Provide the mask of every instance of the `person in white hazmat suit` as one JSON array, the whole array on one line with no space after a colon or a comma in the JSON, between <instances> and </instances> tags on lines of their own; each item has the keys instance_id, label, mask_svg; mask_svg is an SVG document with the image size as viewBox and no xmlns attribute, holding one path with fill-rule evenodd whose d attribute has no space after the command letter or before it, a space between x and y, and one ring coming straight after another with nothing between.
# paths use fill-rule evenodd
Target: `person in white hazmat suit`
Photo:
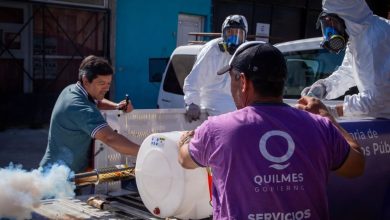
<instances>
[{"instance_id":1,"label":"person in white hazmat suit","mask_svg":"<svg viewBox=\"0 0 390 220\"><path fill-rule=\"evenodd\" d=\"M327 78L318 80L311 86L304 89L301 93L302 96L306 95L313 96L322 99L333 99L343 95L345 91L356 85L360 93L352 95L345 95L343 105L332 106L328 106L334 116L367 116L381 118L390 118L390 21L373 14L364 0L324 0L322 3L323 12L320 14L318 22L321 24L324 40L321 45L325 48L337 53L346 47L345 56L340 67Z\"/></svg>"},{"instance_id":2,"label":"person in white hazmat suit","mask_svg":"<svg viewBox=\"0 0 390 220\"><path fill-rule=\"evenodd\" d=\"M241 15L229 15L222 24L222 33L220 38L214 39L206 43L198 55L192 70L189 75L185 78L183 86L184 98L186 106L186 119L190 122L198 119L201 113L201 109L205 109L208 115L217 115L236 110L236 108L230 90L230 76L227 74L221 75L217 75L217 71L228 64L228 62L239 45L246 41L248 30L247 22L245 17Z\"/></svg>"}]
</instances>

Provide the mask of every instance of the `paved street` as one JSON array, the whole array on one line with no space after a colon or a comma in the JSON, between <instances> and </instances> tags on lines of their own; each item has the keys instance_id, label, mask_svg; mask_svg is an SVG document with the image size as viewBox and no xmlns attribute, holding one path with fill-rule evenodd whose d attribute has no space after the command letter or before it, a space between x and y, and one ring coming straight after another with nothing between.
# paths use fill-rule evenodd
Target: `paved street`
<instances>
[{"instance_id":1,"label":"paved street","mask_svg":"<svg viewBox=\"0 0 390 220\"><path fill-rule=\"evenodd\" d=\"M23 165L24 169L28 170L37 168L40 161L45 151L46 147L48 131L47 128L38 129L16 128L11 128L0 132L0 167L3 168L9 165L10 162Z\"/></svg>"}]
</instances>

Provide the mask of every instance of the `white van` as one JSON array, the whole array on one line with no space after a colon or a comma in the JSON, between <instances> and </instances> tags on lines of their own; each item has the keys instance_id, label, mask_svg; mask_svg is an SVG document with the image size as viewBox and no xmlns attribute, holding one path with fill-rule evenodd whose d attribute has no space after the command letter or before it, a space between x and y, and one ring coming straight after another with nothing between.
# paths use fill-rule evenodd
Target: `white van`
<instances>
[{"instance_id":1,"label":"white van","mask_svg":"<svg viewBox=\"0 0 390 220\"><path fill-rule=\"evenodd\" d=\"M185 108L184 98L183 87L184 80L191 70L196 60L197 55L205 44L195 44L191 45L180 46L175 49L172 54L163 75L158 97L157 106L162 109L169 108Z\"/></svg>"},{"instance_id":2,"label":"white van","mask_svg":"<svg viewBox=\"0 0 390 220\"><path fill-rule=\"evenodd\" d=\"M322 37L319 37L274 44L284 55L287 61L288 75L285 91L284 98L289 99L299 98L303 88L310 85L317 80L329 76L341 63L344 56L344 51L338 54L332 53L320 47ZM186 76L189 74L196 59L196 56L204 45L188 45L176 48L172 54L169 62L163 76L157 103L159 108L185 108L183 89L183 82Z\"/></svg>"}]
</instances>

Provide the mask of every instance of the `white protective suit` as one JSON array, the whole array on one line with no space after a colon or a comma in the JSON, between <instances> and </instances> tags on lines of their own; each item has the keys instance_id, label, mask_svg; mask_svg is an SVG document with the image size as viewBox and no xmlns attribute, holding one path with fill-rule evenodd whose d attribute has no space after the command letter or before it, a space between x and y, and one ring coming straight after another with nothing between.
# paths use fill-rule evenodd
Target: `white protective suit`
<instances>
[{"instance_id":1,"label":"white protective suit","mask_svg":"<svg viewBox=\"0 0 390 220\"><path fill-rule=\"evenodd\" d=\"M323 10L328 13L335 13L344 20L349 37L349 41L342 64L332 75L325 79L325 82L327 94L326 99L333 99L343 95L346 90L356 85L359 90L358 94L345 96L343 107L344 116L362 116L383 117L390 118L390 21L373 14L364 0L323 0Z\"/></svg>"},{"instance_id":2,"label":"white protective suit","mask_svg":"<svg viewBox=\"0 0 390 220\"><path fill-rule=\"evenodd\" d=\"M219 48L218 43L223 41L221 37L207 42L198 55L195 63L189 75L185 78L183 88L184 94L184 100L187 105L193 103L197 105L202 109L205 109L209 115L217 115L236 110L236 108L231 94L230 85L230 75L228 74L217 75L217 71L228 64L229 61L232 56L227 52L222 52Z\"/></svg>"}]
</instances>

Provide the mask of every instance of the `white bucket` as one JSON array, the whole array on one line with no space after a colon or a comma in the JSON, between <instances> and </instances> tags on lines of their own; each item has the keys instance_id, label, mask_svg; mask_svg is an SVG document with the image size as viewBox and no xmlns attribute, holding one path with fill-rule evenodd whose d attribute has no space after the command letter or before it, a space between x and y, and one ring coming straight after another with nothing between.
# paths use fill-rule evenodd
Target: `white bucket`
<instances>
[{"instance_id":1,"label":"white bucket","mask_svg":"<svg viewBox=\"0 0 390 220\"><path fill-rule=\"evenodd\" d=\"M210 198L208 185L207 172L205 168L199 168L190 170L182 168L178 161L178 142L182 132L176 132L157 133L149 135L143 142L137 156L135 173L137 186L143 202L150 212L161 218L174 217L182 219L198 219L210 217L212 213L212 208L209 203Z\"/></svg>"}]
</instances>

